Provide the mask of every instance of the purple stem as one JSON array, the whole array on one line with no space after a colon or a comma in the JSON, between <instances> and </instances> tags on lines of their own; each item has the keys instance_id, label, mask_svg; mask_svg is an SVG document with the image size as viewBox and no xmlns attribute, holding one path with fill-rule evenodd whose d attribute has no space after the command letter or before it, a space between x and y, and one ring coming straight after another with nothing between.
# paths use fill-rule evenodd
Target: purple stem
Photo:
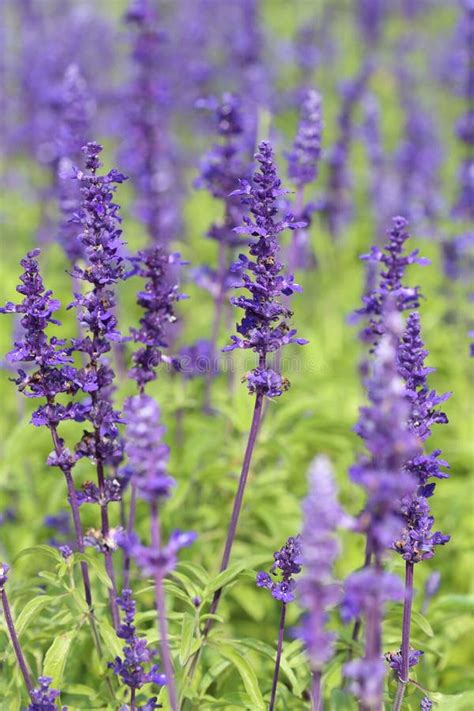
<instances>
[{"instance_id":1,"label":"purple stem","mask_svg":"<svg viewBox=\"0 0 474 711\"><path fill-rule=\"evenodd\" d=\"M160 641L160 647L161 657L166 678L166 684L170 704L172 711L178 711L178 706L177 695L174 677L174 670L169 646L163 578L162 574L158 571L154 575L155 583L155 598L158 617L158 625ZM151 519L151 540L152 548L159 552L161 546L160 525L159 526L158 507L156 501L150 503Z\"/></svg>"},{"instance_id":2,"label":"purple stem","mask_svg":"<svg viewBox=\"0 0 474 711\"><path fill-rule=\"evenodd\" d=\"M323 711L323 701L321 693L321 670L315 670L312 674L312 711Z\"/></svg>"},{"instance_id":3,"label":"purple stem","mask_svg":"<svg viewBox=\"0 0 474 711\"><path fill-rule=\"evenodd\" d=\"M136 691L134 687L131 688L130 699L130 711L136 711L136 705L135 701Z\"/></svg>"},{"instance_id":4,"label":"purple stem","mask_svg":"<svg viewBox=\"0 0 474 711\"><path fill-rule=\"evenodd\" d=\"M84 554L84 548L82 528L80 517L79 507L71 471L71 467L63 465L61 468L66 480L68 495L68 499L72 514L75 532L76 544L79 552ZM81 561L81 569L87 606L92 610L92 597L90 579L88 567L86 561ZM56 425L50 424L49 427L56 455L60 460L60 456L63 451L63 447L59 438Z\"/></svg>"},{"instance_id":5,"label":"purple stem","mask_svg":"<svg viewBox=\"0 0 474 711\"><path fill-rule=\"evenodd\" d=\"M26 687L29 693L33 690L33 686L28 668L17 636L11 613L6 590L2 587L1 592L2 605L5 619L18 664L20 668Z\"/></svg>"},{"instance_id":6,"label":"purple stem","mask_svg":"<svg viewBox=\"0 0 474 711\"><path fill-rule=\"evenodd\" d=\"M284 638L284 634L286 611L286 603L282 602L279 628L279 632L277 650L271 693L269 708L269 711L274 711L278 681L281 659Z\"/></svg>"},{"instance_id":7,"label":"purple stem","mask_svg":"<svg viewBox=\"0 0 474 711\"><path fill-rule=\"evenodd\" d=\"M263 393L257 392L252 421L236 495L234 502L232 514L229 526L223 555L219 571L222 572L227 569L235 537L241 509L246 484L253 452L259 428L262 413L263 397ZM210 614L214 615L216 613L222 593L222 587L214 593L210 609ZM208 618L203 631L203 637L206 638L212 626L213 622L212 618Z\"/></svg>"},{"instance_id":8,"label":"purple stem","mask_svg":"<svg viewBox=\"0 0 474 711\"><path fill-rule=\"evenodd\" d=\"M411 618L413 595L414 564L407 560L405 570L405 595L403 613L401 655L402 659L401 664L401 672L393 707L393 711L398 711L401 709L406 687L409 681L409 661L410 639Z\"/></svg>"},{"instance_id":9,"label":"purple stem","mask_svg":"<svg viewBox=\"0 0 474 711\"><path fill-rule=\"evenodd\" d=\"M132 480L131 487L131 494L127 528L127 535L129 539L134 530L136 511L136 485ZM127 552L124 557L124 588L128 589L129 587L131 557Z\"/></svg>"}]
</instances>

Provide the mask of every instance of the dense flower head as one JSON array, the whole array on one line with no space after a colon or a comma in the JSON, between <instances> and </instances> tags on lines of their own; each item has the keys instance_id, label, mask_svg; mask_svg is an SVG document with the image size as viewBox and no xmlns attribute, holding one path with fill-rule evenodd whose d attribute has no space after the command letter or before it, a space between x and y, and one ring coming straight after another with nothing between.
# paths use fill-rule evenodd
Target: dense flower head
<instances>
[{"instance_id":1,"label":"dense flower head","mask_svg":"<svg viewBox=\"0 0 474 711\"><path fill-rule=\"evenodd\" d=\"M403 663L401 651L396 652L389 652L385 654L385 658L389 665L396 673L397 678L402 678L402 663ZM410 649L408 656L408 664L409 668L415 666L419 661L422 655L424 654L422 650Z\"/></svg>"},{"instance_id":2,"label":"dense flower head","mask_svg":"<svg viewBox=\"0 0 474 711\"><path fill-rule=\"evenodd\" d=\"M425 696L421 699L420 706L420 711L430 711L433 707L433 705L429 697Z\"/></svg>"},{"instance_id":3,"label":"dense flower head","mask_svg":"<svg viewBox=\"0 0 474 711\"><path fill-rule=\"evenodd\" d=\"M312 182L316 179L321 155L321 139L322 129L321 106L321 95L315 89L308 89L305 93L301 105L299 126L292 149L287 155L288 163L288 176L298 187Z\"/></svg>"},{"instance_id":4,"label":"dense flower head","mask_svg":"<svg viewBox=\"0 0 474 711\"><path fill-rule=\"evenodd\" d=\"M375 602L382 604L392 601L397 602L403 600L404 592L403 583L399 577L389 572L371 567L365 567L349 575L345 582L343 597L340 606L341 619L345 624L370 611Z\"/></svg>"},{"instance_id":5,"label":"dense flower head","mask_svg":"<svg viewBox=\"0 0 474 711\"><path fill-rule=\"evenodd\" d=\"M376 343L384 330L382 314L387 298L395 297L397 310L401 312L415 308L419 305L420 295L419 287L408 288L403 285L403 277L407 266L416 263L422 265L430 264L428 260L418 256L419 251L416 249L408 253L404 251L409 235L406 229L408 223L405 218L398 216L393 219L393 226L389 233L389 240L383 248L373 246L369 254L365 254L360 258L376 265L381 264L382 269L378 286L363 296L363 307L354 312L354 319L364 317L368 319L368 324L360 333L362 340Z\"/></svg>"},{"instance_id":6,"label":"dense flower head","mask_svg":"<svg viewBox=\"0 0 474 711\"><path fill-rule=\"evenodd\" d=\"M229 200L229 195L236 187L239 180L247 176L249 161L244 160L247 150L244 119L240 97L236 94L226 93L218 100L214 98L200 101L198 105L212 110L217 132L221 138L221 143L213 145L211 149L202 159L200 167L200 174L194 184L198 187L207 189L214 197L228 201L238 209L239 203L234 199Z\"/></svg>"},{"instance_id":7,"label":"dense flower head","mask_svg":"<svg viewBox=\"0 0 474 711\"><path fill-rule=\"evenodd\" d=\"M155 650L149 648L146 640L137 636L135 623L136 605L130 589L123 589L121 597L117 597L117 603L123 614L123 618L117 630L117 636L125 642L123 649L123 657L117 656L114 661L108 664L115 674L120 677L123 683L132 689L140 689L147 684L153 684L162 685L166 683L166 677L158 671L158 664L154 664L146 671L145 666L152 662L156 654Z\"/></svg>"},{"instance_id":8,"label":"dense flower head","mask_svg":"<svg viewBox=\"0 0 474 711\"><path fill-rule=\"evenodd\" d=\"M79 162L82 148L88 137L93 106L86 82L77 65L72 64L67 67L58 97L58 153L57 182L59 204L62 216L59 228L58 238L69 259L74 263L83 256L83 246L79 240L77 224L72 221L74 214L79 210L80 202L80 195L78 183L71 180L73 173L73 166Z\"/></svg>"},{"instance_id":9,"label":"dense flower head","mask_svg":"<svg viewBox=\"0 0 474 711\"><path fill-rule=\"evenodd\" d=\"M442 479L448 476L442 469L448 467L448 463L439 458L440 450L435 450L430 453L422 453L408 460L403 468L414 477L418 484L417 491L402 498L401 509L405 524L400 536L394 540L393 547L405 560L416 563L433 556L435 545L444 545L451 538L437 531L433 532L434 519L431 513L428 499L434 494L435 484L428 481L432 478ZM446 424L448 420L446 414L439 409L438 405L447 399L451 393L440 394L428 387L427 376L435 370L425 366L425 360L429 353L425 347L421 335L419 312L413 312L408 316L407 325L398 348L398 370L406 385L406 393L410 408L408 423L411 431L423 442L431 436L431 427L435 424Z\"/></svg>"},{"instance_id":10,"label":"dense flower head","mask_svg":"<svg viewBox=\"0 0 474 711\"><path fill-rule=\"evenodd\" d=\"M289 603L295 599L295 591L296 583L294 576L301 572L302 563L301 559L302 553L300 536L290 537L284 546L278 551L274 552L274 562L270 570L270 574L260 571L257 575L256 582L257 586L268 589L274 598L284 603ZM272 580L272 576L277 576L281 577L279 581Z\"/></svg>"},{"instance_id":11,"label":"dense flower head","mask_svg":"<svg viewBox=\"0 0 474 711\"><path fill-rule=\"evenodd\" d=\"M336 536L336 528L349 524L349 520L339 506L331 463L327 457L320 455L313 460L308 473L309 488L307 497L303 504L304 521L301 537L303 574L298 584L298 590L301 603L306 611L304 622L299 631L305 644L312 670L319 670L332 656L334 635L326 629L328 609L336 605L340 597L340 589L333 576L333 568L339 553L339 546Z\"/></svg>"},{"instance_id":12,"label":"dense flower head","mask_svg":"<svg viewBox=\"0 0 474 711\"><path fill-rule=\"evenodd\" d=\"M36 426L47 426L56 425L63 420L70 419L79 421L83 420L81 404L70 402L66 404L60 404L54 401L56 396L62 393L73 395L80 389L79 372L71 365L72 359L65 345L65 340L47 336L46 329L51 325L61 325L53 315L60 307L60 302L53 298L52 292L44 288L37 257L41 251L36 249L29 252L20 263L24 270L20 277L21 284L17 287L17 292L25 297L17 304L10 302L0 309L0 313L17 313L22 315L20 322L23 331L20 338L14 342L15 348L7 354L7 360L11 363L25 362L36 366L35 370L27 372L20 368L15 382L19 391L29 398L45 398L48 403L37 408L32 416L32 423Z\"/></svg>"},{"instance_id":13,"label":"dense flower head","mask_svg":"<svg viewBox=\"0 0 474 711\"><path fill-rule=\"evenodd\" d=\"M260 168L255 173L251 184L241 180L241 188L236 192L242 196L242 202L249 207L251 215L244 218L245 226L237 228L238 232L249 235L256 240L250 244L250 254L255 261L242 254L232 270L242 278L235 288L246 288L251 295L231 298L231 303L245 311L245 315L237 328L239 336L232 336L233 343L223 350L231 350L238 348L255 350L259 357L258 369L254 370L248 380L250 390L272 397L279 395L285 388L282 377L267 367L265 359L267 353L273 352L290 343L305 344L305 339L295 338L296 330L290 328L287 322L292 313L280 300L283 295L288 296L300 289L291 276L281 275L283 266L278 260L279 247L277 237L285 229L296 229L305 225L293 221L292 215L287 215L282 219L278 219L278 198L286 192L282 190L273 160L273 153L269 142L263 141L256 156Z\"/></svg>"},{"instance_id":14,"label":"dense flower head","mask_svg":"<svg viewBox=\"0 0 474 711\"><path fill-rule=\"evenodd\" d=\"M83 405L83 418L90 421L94 428L94 433L85 432L77 448L78 456L100 459L105 464L118 465L123 455L118 431L119 415L113 408L110 400L115 374L104 356L111 350L112 344L123 340L118 330L115 309L116 302L114 290L115 284L126 277L122 253L124 244L121 237L119 206L112 201L116 185L122 183L126 178L114 168L104 175L96 174L102 165L99 158L103 147L92 141L84 146L86 172L76 168L76 177L80 184L81 206L73 219L81 228L79 238L84 248L85 266L74 265L71 273L74 278L85 283L89 288L75 294L75 298L69 308L76 307L83 335L72 340L72 350L87 355L88 363L79 370L76 379L80 389L90 397Z\"/></svg>"},{"instance_id":15,"label":"dense flower head","mask_svg":"<svg viewBox=\"0 0 474 711\"><path fill-rule=\"evenodd\" d=\"M169 497L175 482L168 474L169 447L161 441L165 428L160 423L160 411L155 399L145 394L139 394L128 399L125 404L124 413L126 425L125 446L131 477L140 495L149 502Z\"/></svg>"},{"instance_id":16,"label":"dense flower head","mask_svg":"<svg viewBox=\"0 0 474 711\"><path fill-rule=\"evenodd\" d=\"M178 276L178 269L182 262L179 254L168 254L161 246L154 246L140 252L130 260L134 263L135 273L145 280L144 288L137 294L137 303L144 310L144 314L140 320L140 329L131 328L133 341L143 344L141 348L133 354L133 367L130 372L130 376L135 380L141 389L150 381L156 378L156 370L162 359L161 349L168 347L169 326L175 322L174 304L185 296L179 293Z\"/></svg>"},{"instance_id":17,"label":"dense flower head","mask_svg":"<svg viewBox=\"0 0 474 711\"><path fill-rule=\"evenodd\" d=\"M57 711L56 699L60 696L60 691L55 689L50 688L52 678L42 676L38 678L39 686L30 692L31 703L28 707L28 711ZM62 707L62 711L67 711L66 707Z\"/></svg>"},{"instance_id":18,"label":"dense flower head","mask_svg":"<svg viewBox=\"0 0 474 711\"><path fill-rule=\"evenodd\" d=\"M186 379L192 379L198 377L204 377L208 374L217 375L219 371L219 363L216 355L213 351L212 345L210 341L205 339L199 339L193 343L183 346L178 353L173 359L173 367Z\"/></svg>"},{"instance_id":19,"label":"dense flower head","mask_svg":"<svg viewBox=\"0 0 474 711\"><path fill-rule=\"evenodd\" d=\"M459 279L468 283L470 283L474 267L474 230L469 232L465 232L455 236L448 241L443 242L442 246L443 256L443 264L445 275L451 280L455 280Z\"/></svg>"},{"instance_id":20,"label":"dense flower head","mask_svg":"<svg viewBox=\"0 0 474 711\"><path fill-rule=\"evenodd\" d=\"M358 20L363 38L368 45L376 44L379 41L383 26L384 19L387 12L387 6L384 0L358 0L357 7L357 12Z\"/></svg>"},{"instance_id":21,"label":"dense flower head","mask_svg":"<svg viewBox=\"0 0 474 711\"><path fill-rule=\"evenodd\" d=\"M350 680L349 689L357 699L361 700L368 708L375 707L379 704L381 690L385 673L384 663L382 659L375 659L359 658L347 663L344 667L344 675Z\"/></svg>"},{"instance_id":22,"label":"dense flower head","mask_svg":"<svg viewBox=\"0 0 474 711\"><path fill-rule=\"evenodd\" d=\"M413 494L416 486L416 478L404 468L405 463L420 453L421 449L418 438L408 425L410 410L404 383L398 372L397 363L397 353L398 341L403 330L403 321L395 308L395 301L387 302L383 315L386 331L377 347L375 359L366 381L370 405L360 408L360 417L355 429L362 438L368 451L368 456L363 456L350 470L350 478L365 489L368 497L365 508L359 519L359 526L368 534L373 553L380 553L399 535L402 525L400 514L400 501L404 496Z\"/></svg>"}]
</instances>

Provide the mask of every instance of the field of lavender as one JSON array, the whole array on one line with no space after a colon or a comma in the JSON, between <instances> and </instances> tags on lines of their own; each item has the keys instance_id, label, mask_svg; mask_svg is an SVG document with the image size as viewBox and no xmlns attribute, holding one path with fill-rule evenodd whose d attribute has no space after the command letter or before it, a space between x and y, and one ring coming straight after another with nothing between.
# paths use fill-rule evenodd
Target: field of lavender
<instances>
[{"instance_id":1,"label":"field of lavender","mask_svg":"<svg viewBox=\"0 0 474 711\"><path fill-rule=\"evenodd\" d=\"M474 0L2 0L2 194L0 534L0 710L250 711L472 711L474 704L472 361L472 269L474 265Z\"/></svg>"}]
</instances>

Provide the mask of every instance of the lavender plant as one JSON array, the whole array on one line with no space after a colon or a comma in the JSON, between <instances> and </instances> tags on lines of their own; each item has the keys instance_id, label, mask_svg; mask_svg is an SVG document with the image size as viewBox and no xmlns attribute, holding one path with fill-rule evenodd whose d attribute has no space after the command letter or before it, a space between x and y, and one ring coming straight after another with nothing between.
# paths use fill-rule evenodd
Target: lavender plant
<instances>
[{"instance_id":1,"label":"lavender plant","mask_svg":"<svg viewBox=\"0 0 474 711\"><path fill-rule=\"evenodd\" d=\"M252 349L258 356L258 365L244 377L250 394L256 394L252 421L220 568L221 573L228 567L241 509L244 493L262 414L263 399L278 397L289 387L289 382L267 364L267 355L291 343L302 345L308 341L295 337L296 331L287 324L292 312L279 301L283 295L288 296L300 289L292 277L281 274L283 266L278 260L278 235L286 229L297 229L303 225L294 221L292 214L278 220L277 200L284 193L274 165L272 148L268 142L262 141L256 156L260 168L254 173L252 184L244 180L237 194L243 195L243 203L248 206L251 215L244 218L245 226L236 228L239 233L247 234L256 239L251 245L249 250L253 260L242 254L232 270L243 280L236 286L250 291L250 297L241 296L233 297L231 303L245 311L245 316L237 327L239 336L231 336L232 344L223 350ZM210 609L212 615L216 612L222 592L220 588L214 595ZM210 617L205 629L205 636L212 625Z\"/></svg>"},{"instance_id":2,"label":"lavender plant","mask_svg":"<svg viewBox=\"0 0 474 711\"><path fill-rule=\"evenodd\" d=\"M115 169L102 176L97 173L102 165L98 157L103 147L96 143L89 143L84 146L86 172L77 169L77 179L80 183L81 207L73 219L81 227L79 238L83 246L86 260L85 266L75 265L70 273L78 281L90 286L89 290L76 294L70 308L75 308L84 335L72 340L72 351L83 355L87 363L79 370L76 381L88 399L82 405L81 418L90 423L92 430L85 430L75 452L79 458L87 457L95 463L98 484L87 483L81 493L81 503L96 503L100 506L101 522L100 531L90 532L89 539L104 555L106 568L110 581L109 597L114 627L118 626L115 577L112 554L116 548L115 533L110 527L108 507L112 501L119 501L121 497L120 485L114 475L107 476L108 466L115 472L122 458L122 448L118 428L120 418L111 401L114 372L105 358L113 343L121 341L114 312L115 302L114 285L126 276L121 254L123 243L121 238L119 206L112 201L115 187L127 178Z\"/></svg>"},{"instance_id":3,"label":"lavender plant","mask_svg":"<svg viewBox=\"0 0 474 711\"><path fill-rule=\"evenodd\" d=\"M329 610L337 605L341 598L340 586L333 577L333 566L339 554L339 546L336 536L336 529L340 527L348 527L351 521L341 508L338 502L331 464L327 457L320 455L313 460L308 473L308 494L303 504L304 521L301 537L303 574L298 584L298 592L301 603L306 612L299 633L304 642L312 673L312 706L315 711L323 711L323 693L321 687L322 669L333 656L335 635L326 629Z\"/></svg>"}]
</instances>

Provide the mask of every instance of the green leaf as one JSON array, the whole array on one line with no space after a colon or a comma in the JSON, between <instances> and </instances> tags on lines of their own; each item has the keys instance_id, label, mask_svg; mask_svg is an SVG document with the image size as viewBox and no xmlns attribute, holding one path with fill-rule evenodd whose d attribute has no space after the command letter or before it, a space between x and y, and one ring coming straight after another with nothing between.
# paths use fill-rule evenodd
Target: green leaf
<instances>
[{"instance_id":1,"label":"green leaf","mask_svg":"<svg viewBox=\"0 0 474 711\"><path fill-rule=\"evenodd\" d=\"M16 630L18 637L21 637L23 633L33 619L37 617L43 608L44 609L52 601L57 601L58 598L46 595L41 595L30 600L23 608L16 621Z\"/></svg>"},{"instance_id":2,"label":"green leaf","mask_svg":"<svg viewBox=\"0 0 474 711\"><path fill-rule=\"evenodd\" d=\"M352 696L346 692L340 689L333 689L331 696L331 703L330 708L339 711L353 711L357 708L354 700Z\"/></svg>"},{"instance_id":3,"label":"green leaf","mask_svg":"<svg viewBox=\"0 0 474 711\"><path fill-rule=\"evenodd\" d=\"M190 656L195 627L195 619L186 612L183 616L181 632L181 642L179 652L179 662L184 666Z\"/></svg>"},{"instance_id":4,"label":"green leaf","mask_svg":"<svg viewBox=\"0 0 474 711\"><path fill-rule=\"evenodd\" d=\"M52 688L61 688L64 670L70 649L76 630L72 631L59 635L53 642L46 653L43 666L43 675L52 678Z\"/></svg>"},{"instance_id":5,"label":"green leaf","mask_svg":"<svg viewBox=\"0 0 474 711\"><path fill-rule=\"evenodd\" d=\"M225 670L230 666L230 661L226 659L221 659L209 669L203 677L200 683L199 687L200 695L204 694L214 681L222 675Z\"/></svg>"},{"instance_id":6,"label":"green leaf","mask_svg":"<svg viewBox=\"0 0 474 711\"><path fill-rule=\"evenodd\" d=\"M15 563L23 557L30 555L37 555L41 554L51 558L57 563L61 563L62 561L61 555L57 549L47 545L37 545L25 549L20 552L17 556L14 561Z\"/></svg>"},{"instance_id":7,"label":"green leaf","mask_svg":"<svg viewBox=\"0 0 474 711\"><path fill-rule=\"evenodd\" d=\"M100 634L107 649L109 653L112 658L123 655L123 649L122 651L123 644L118 638L114 629L109 623L105 621L100 621L99 628Z\"/></svg>"},{"instance_id":8,"label":"green leaf","mask_svg":"<svg viewBox=\"0 0 474 711\"><path fill-rule=\"evenodd\" d=\"M447 695L436 693L430 694L430 698L435 702L436 711L471 711L474 707L474 690L470 690L456 695Z\"/></svg>"},{"instance_id":9,"label":"green leaf","mask_svg":"<svg viewBox=\"0 0 474 711\"><path fill-rule=\"evenodd\" d=\"M225 570L218 574L205 588L203 595L207 596L224 587L235 580L241 572L260 564L268 560L268 555L258 555L256 556L250 556L243 560L230 566Z\"/></svg>"},{"instance_id":10,"label":"green leaf","mask_svg":"<svg viewBox=\"0 0 474 711\"><path fill-rule=\"evenodd\" d=\"M253 705L252 707L253 711L266 711L266 706L260 690L257 677L253 668L249 661L235 650L231 645L220 643L213 643L212 645L220 655L229 660L236 669L240 675L246 691Z\"/></svg>"},{"instance_id":11,"label":"green leaf","mask_svg":"<svg viewBox=\"0 0 474 711\"><path fill-rule=\"evenodd\" d=\"M100 561L92 555L83 554L76 553L74 556L74 563L84 561L86 562L88 566L94 573L103 585L108 589L112 587L112 584L108 575L104 567L102 559Z\"/></svg>"},{"instance_id":12,"label":"green leaf","mask_svg":"<svg viewBox=\"0 0 474 711\"><path fill-rule=\"evenodd\" d=\"M257 639L244 639L236 643L241 646L242 645L259 652L273 661L275 660L276 650L271 646ZM283 650L281 661L281 670L286 676L296 694L299 695L301 691L300 687L301 685L298 681L287 660Z\"/></svg>"}]
</instances>

